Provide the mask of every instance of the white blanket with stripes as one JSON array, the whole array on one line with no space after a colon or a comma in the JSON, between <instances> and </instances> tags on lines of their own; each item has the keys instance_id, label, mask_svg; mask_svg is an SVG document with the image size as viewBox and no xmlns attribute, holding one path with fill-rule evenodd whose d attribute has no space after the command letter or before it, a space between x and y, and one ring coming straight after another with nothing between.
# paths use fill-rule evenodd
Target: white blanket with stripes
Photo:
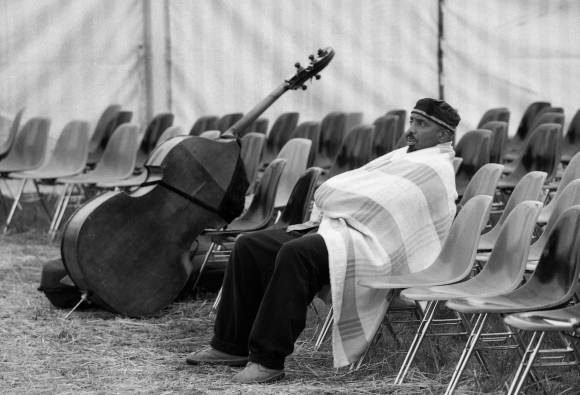
<instances>
[{"instance_id":1,"label":"white blanket with stripes","mask_svg":"<svg viewBox=\"0 0 580 395\"><path fill-rule=\"evenodd\" d=\"M439 253L455 213L455 201L457 197L454 172L452 164L454 153L450 144L441 144L435 147L408 153L406 147L387 154L358 169L335 176L322 184L315 194L315 204L322 217L318 232L324 239L328 250L334 323L333 328L333 350L335 367L344 366L357 360L372 339L385 313L387 306L387 290L375 290L359 286L358 281L362 279L382 277L397 273L415 272L431 264Z\"/></svg>"}]
</instances>

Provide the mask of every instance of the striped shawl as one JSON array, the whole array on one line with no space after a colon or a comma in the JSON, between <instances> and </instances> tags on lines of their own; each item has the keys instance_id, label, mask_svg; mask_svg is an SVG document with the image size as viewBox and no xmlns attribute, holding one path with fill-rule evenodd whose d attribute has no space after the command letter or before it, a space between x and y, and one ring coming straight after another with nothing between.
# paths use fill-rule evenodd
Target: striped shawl
<instances>
[{"instance_id":1,"label":"striped shawl","mask_svg":"<svg viewBox=\"0 0 580 395\"><path fill-rule=\"evenodd\" d=\"M455 200L457 196L452 161L454 154L450 144L441 144L435 147L408 153L406 147L387 154L358 169L335 176L322 184L315 194L315 204L321 215L321 220L318 232L324 239L328 250L332 301L334 317L333 334L334 366L339 367L354 362L364 351L374 335L386 311L388 290L376 290L358 286L358 280L417 271L431 264L439 253L455 213Z\"/></svg>"}]
</instances>

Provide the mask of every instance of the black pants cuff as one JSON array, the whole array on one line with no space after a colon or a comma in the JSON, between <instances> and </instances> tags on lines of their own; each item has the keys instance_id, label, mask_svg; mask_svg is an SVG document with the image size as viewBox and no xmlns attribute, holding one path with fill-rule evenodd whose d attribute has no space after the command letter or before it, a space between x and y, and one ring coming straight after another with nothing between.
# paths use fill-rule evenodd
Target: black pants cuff
<instances>
[{"instance_id":1,"label":"black pants cuff","mask_svg":"<svg viewBox=\"0 0 580 395\"><path fill-rule=\"evenodd\" d=\"M285 358L274 358L262 355L257 355L252 352L249 356L248 360L251 362L257 363L267 368L272 369L283 370L284 366Z\"/></svg>"},{"instance_id":2,"label":"black pants cuff","mask_svg":"<svg viewBox=\"0 0 580 395\"><path fill-rule=\"evenodd\" d=\"M210 346L215 349L232 355L244 356L248 356L248 350L247 346L242 346L235 344L230 343L219 339L215 337L213 337L210 343Z\"/></svg>"}]
</instances>

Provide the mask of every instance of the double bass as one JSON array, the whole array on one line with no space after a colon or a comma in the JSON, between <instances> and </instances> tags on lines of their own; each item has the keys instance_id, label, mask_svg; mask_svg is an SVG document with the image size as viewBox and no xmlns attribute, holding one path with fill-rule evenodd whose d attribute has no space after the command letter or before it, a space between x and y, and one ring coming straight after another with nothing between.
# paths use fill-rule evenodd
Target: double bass
<instances>
[{"instance_id":1,"label":"double bass","mask_svg":"<svg viewBox=\"0 0 580 395\"><path fill-rule=\"evenodd\" d=\"M103 193L90 200L73 213L64 228L61 245L61 254L64 265L71 279L89 301L117 313L132 317L147 316L155 313L172 302L181 293L192 271L191 263L181 257L187 253L194 240L207 228L217 228L225 225L241 214L248 184L240 154L239 135L287 90L306 89L306 81L320 78L319 72L326 67L335 54L331 47L318 50L317 55L310 55L308 67L295 63L296 73L280 85L216 140L192 136L175 137L165 142L152 152L145 165L147 178L141 186L129 192L118 191Z\"/></svg>"}]
</instances>

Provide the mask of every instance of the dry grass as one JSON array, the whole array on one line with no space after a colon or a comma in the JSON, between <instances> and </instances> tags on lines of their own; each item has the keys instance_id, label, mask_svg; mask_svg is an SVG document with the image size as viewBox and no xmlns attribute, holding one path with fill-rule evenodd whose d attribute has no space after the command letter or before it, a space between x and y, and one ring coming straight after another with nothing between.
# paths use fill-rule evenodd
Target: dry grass
<instances>
[{"instance_id":1,"label":"dry grass","mask_svg":"<svg viewBox=\"0 0 580 395\"><path fill-rule=\"evenodd\" d=\"M296 345L296 351L287 361L287 378L281 382L267 385L236 385L229 380L238 369L225 367L189 366L184 363L185 355L208 344L212 330L212 323L208 316L213 296L201 299L176 302L154 317L145 319L128 319L97 309L77 311L67 320L63 319L67 311L54 308L42 293L36 290L39 284L42 263L59 256L59 246L46 241L45 235L37 230L4 236L0 244L0 393L104 393L187 393L232 394L245 393L268 394L286 393L313 394L383 394L434 394L443 392L457 356L459 341L443 338L437 345L442 365L438 369L427 351L422 353L406 384L395 387L392 383L404 351L388 336L373 350L367 364L358 372L335 371L332 367L330 347L327 343L320 352L312 349L314 335L318 321L314 313L310 312L308 327ZM458 393L478 393L478 389L494 394L513 369L513 359L489 357L497 362L493 379L479 378L476 370L466 373ZM560 378L554 372L550 380L550 393L567 392L577 379L576 371ZM410 340L412 328L396 326L400 337L406 342ZM318 307L324 310L325 306L318 302Z\"/></svg>"}]
</instances>

